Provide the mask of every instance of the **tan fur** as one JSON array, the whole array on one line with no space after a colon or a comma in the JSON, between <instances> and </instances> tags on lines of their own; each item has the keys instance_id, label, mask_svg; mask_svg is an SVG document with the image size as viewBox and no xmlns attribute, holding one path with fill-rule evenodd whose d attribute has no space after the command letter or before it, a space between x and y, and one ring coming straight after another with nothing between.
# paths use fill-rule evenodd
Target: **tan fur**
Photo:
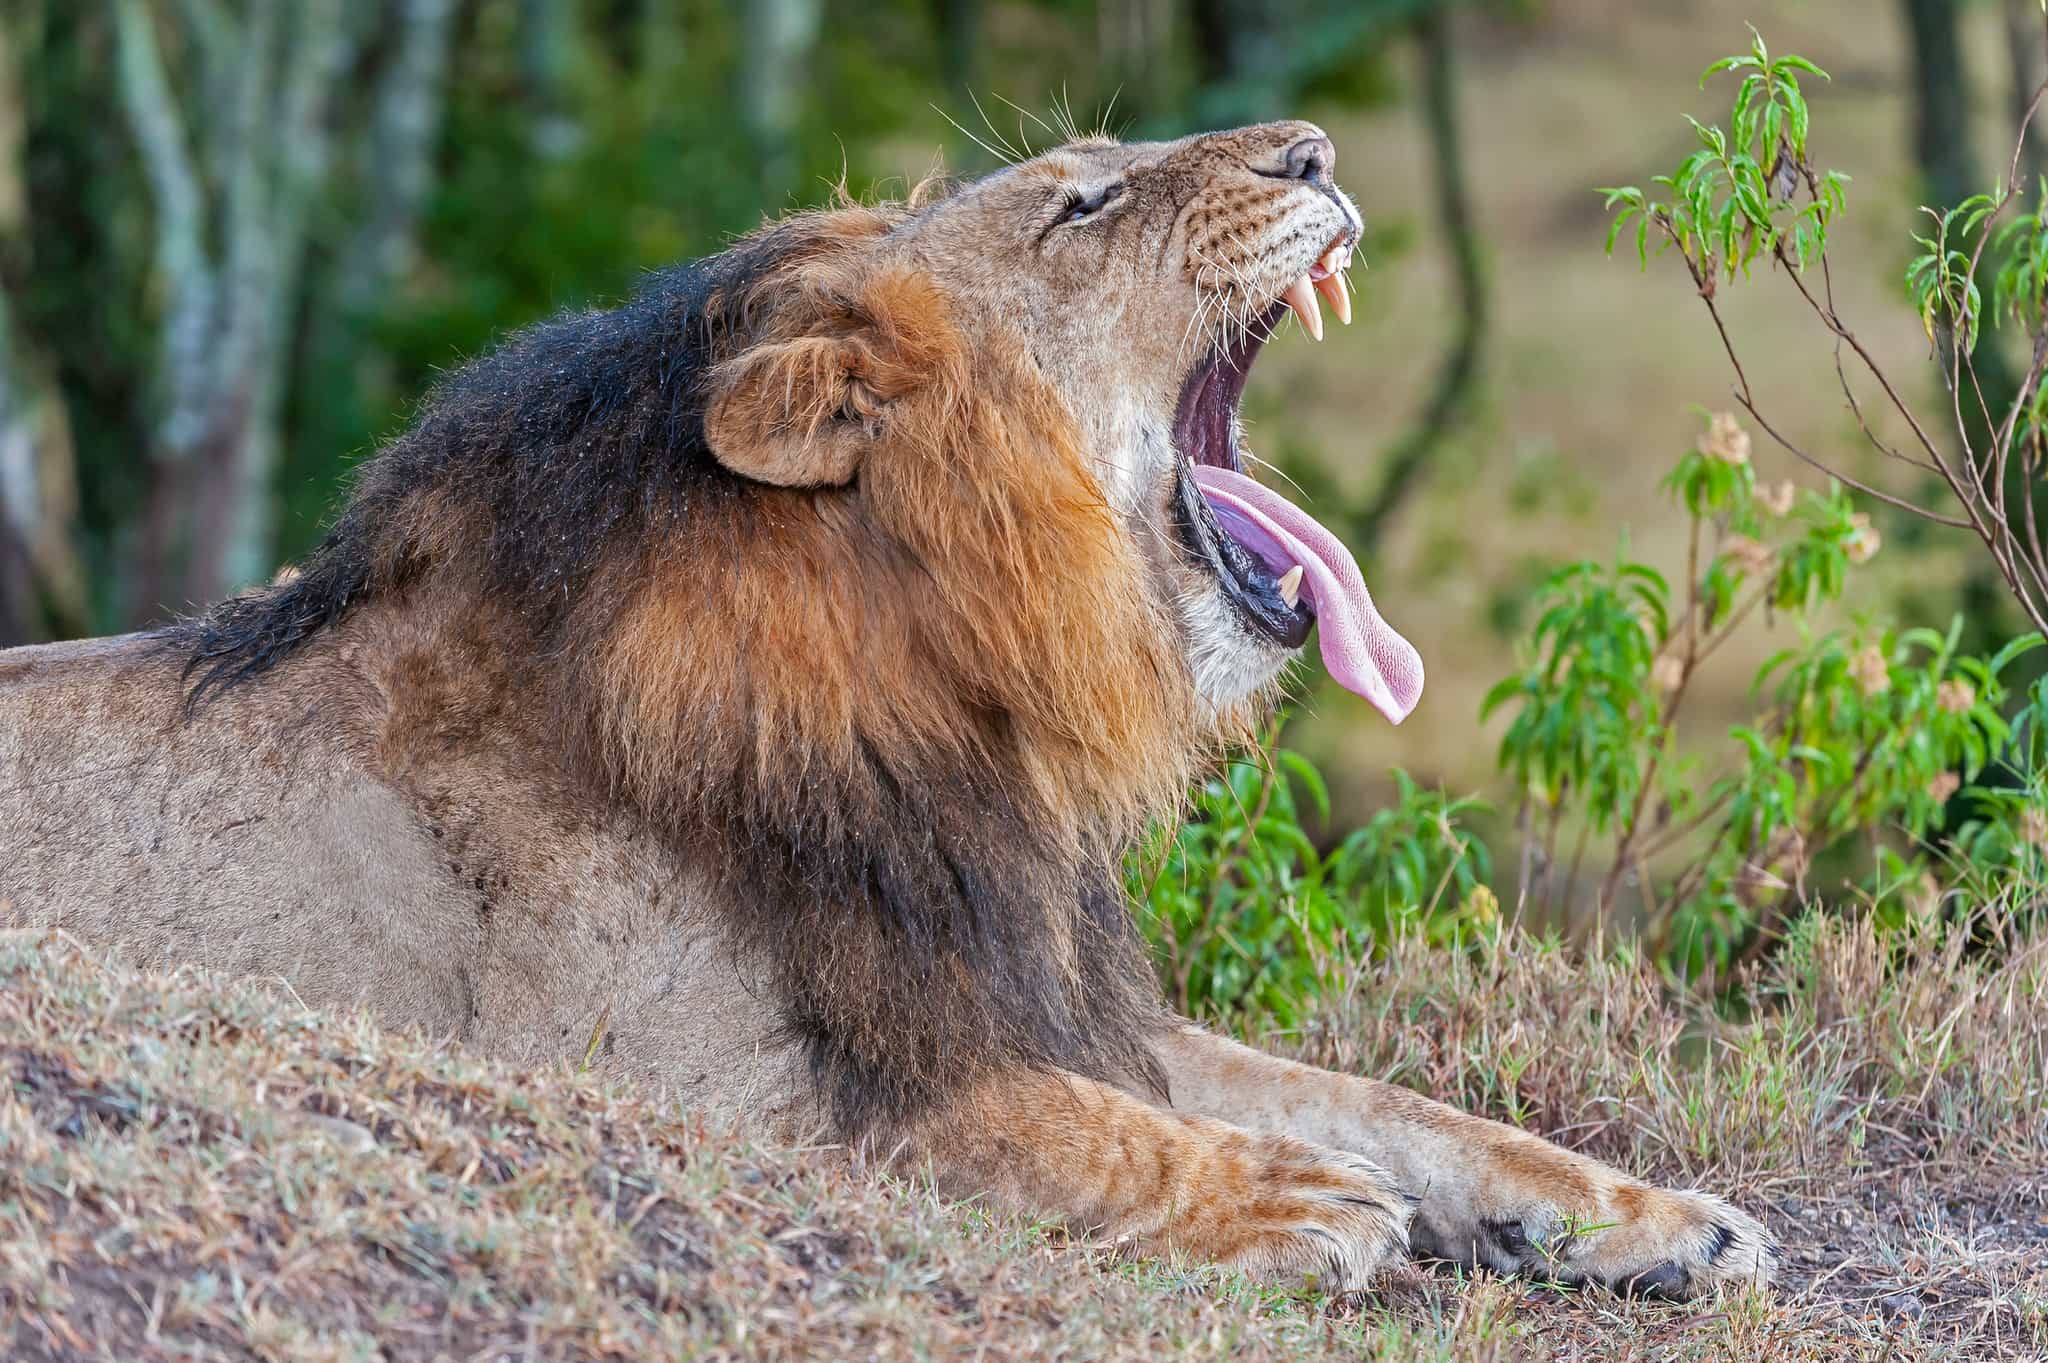
<instances>
[{"instance_id":1,"label":"tan fur","mask_svg":"<svg viewBox=\"0 0 2048 1363\"><path fill-rule=\"evenodd\" d=\"M1655 1275L1682 1270L1682 1287L1769 1282L1774 1265L1775 1241L1756 1221L1714 1196L1657 1189L1514 1128L1448 1108L1398 1086L1332 1073L1281 1060L1193 1027L1182 1027L1162 1044L1161 1055L1177 1107L1362 1155L1384 1170L1391 1183L1420 1196L1409 1238L1417 1251L1507 1272L1526 1271L1565 1281L1666 1287Z\"/></svg>"},{"instance_id":2,"label":"tan fur","mask_svg":"<svg viewBox=\"0 0 2048 1363\"><path fill-rule=\"evenodd\" d=\"M1679 1292L1768 1274L1769 1236L1716 1199L1655 1190L1530 1137L1379 1084L1289 1066L1167 1019L1136 954L1118 884L1119 855L1151 821L1168 817L1199 765L1267 706L1287 654L1246 635L1168 528L1174 403L1193 351L1241 326L1357 219L1339 192L1277 175L1309 124L1274 124L1160 144L1081 143L907 205L845 206L774 225L723 257L732 273L686 277L624 310L544 326L454 378L411 430L370 464L330 543L270 586L168 634L0 654L0 915L122 944L145 960L283 977L310 1004L369 1006L389 1021L539 1064L595 1062L787 1134L825 1125L931 1168L943 1182L1132 1242L1350 1290L1406 1245L1497 1267ZM1085 229L1060 226L1068 195L1118 190Z\"/></svg>"}]
</instances>

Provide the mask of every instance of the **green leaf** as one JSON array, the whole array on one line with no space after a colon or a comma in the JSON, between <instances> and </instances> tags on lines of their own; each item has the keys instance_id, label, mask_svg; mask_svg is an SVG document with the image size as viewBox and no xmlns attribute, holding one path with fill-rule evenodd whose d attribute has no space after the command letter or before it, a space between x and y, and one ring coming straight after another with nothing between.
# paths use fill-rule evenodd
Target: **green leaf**
<instances>
[{"instance_id":1,"label":"green leaf","mask_svg":"<svg viewBox=\"0 0 2048 1363\"><path fill-rule=\"evenodd\" d=\"M1824 80L1831 81L1831 77L1827 72L1804 57L1789 53L1771 64L1774 71L1789 69L1806 72L1817 76Z\"/></svg>"},{"instance_id":2,"label":"green leaf","mask_svg":"<svg viewBox=\"0 0 2048 1363\"><path fill-rule=\"evenodd\" d=\"M2044 643L2043 636L2038 632L2030 632L2012 640L2003 646L1986 665L1991 676L1997 676L2014 660L2040 646Z\"/></svg>"},{"instance_id":3,"label":"green leaf","mask_svg":"<svg viewBox=\"0 0 2048 1363\"><path fill-rule=\"evenodd\" d=\"M1299 753L1286 749L1276 749L1274 754L1276 761L1308 789L1320 820L1327 821L1330 815L1330 802L1326 783L1317 768Z\"/></svg>"},{"instance_id":4,"label":"green leaf","mask_svg":"<svg viewBox=\"0 0 2048 1363\"><path fill-rule=\"evenodd\" d=\"M1756 56L1731 56L1717 60L1702 71L1699 78L1699 87L1703 88L1710 77L1728 70L1744 68L1758 68L1761 64Z\"/></svg>"},{"instance_id":5,"label":"green leaf","mask_svg":"<svg viewBox=\"0 0 2048 1363\"><path fill-rule=\"evenodd\" d=\"M1807 143L1810 117L1807 103L1795 87L1790 87L1784 101L1789 125L1790 143L1795 155L1803 157Z\"/></svg>"}]
</instances>

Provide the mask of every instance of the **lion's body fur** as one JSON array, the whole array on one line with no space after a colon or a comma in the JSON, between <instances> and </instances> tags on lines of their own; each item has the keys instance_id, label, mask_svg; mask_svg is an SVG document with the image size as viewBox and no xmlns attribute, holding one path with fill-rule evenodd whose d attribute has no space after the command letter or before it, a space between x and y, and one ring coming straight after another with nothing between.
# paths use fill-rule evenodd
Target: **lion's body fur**
<instances>
[{"instance_id":1,"label":"lion's body fur","mask_svg":"<svg viewBox=\"0 0 2048 1363\"><path fill-rule=\"evenodd\" d=\"M10 920L62 928L88 940L117 942L153 965L189 964L281 982L311 1006L372 1006L382 1019L530 1063L582 1062L596 1032L600 1066L661 1083L696 1105L802 1116L801 1056L775 1039L778 1020L763 984L706 908L704 883L629 818L563 798L562 784L503 733L472 672L447 663L447 638L371 608L306 642L302 656L263 683L220 694L194 722L180 715L177 661L147 637L49 646L0 654L0 788L0 902Z\"/></svg>"},{"instance_id":2,"label":"lion's body fur","mask_svg":"<svg viewBox=\"0 0 2048 1363\"><path fill-rule=\"evenodd\" d=\"M1288 651L1247 634L1217 583L1163 528L1181 460L1169 432L1194 324L1240 328L1357 217L1326 177L1333 151L1311 124L1274 124L1160 145L1077 144L918 208L847 206L784 220L710 260L657 275L624 307L549 321L454 374L363 471L328 540L280 581L153 634L0 653L0 919L52 925L144 956L281 979L311 1005L366 1003L385 1019L526 1061L596 1065L660 1082L688 1103L832 1132L929 1161L946 1185L1246 1267L1356 1287L1409 1235L1454 1258L1558 1272L1541 1239L1561 1225L1615 1225L1572 1259L1578 1276L1682 1289L1766 1270L1767 1235L1721 1202L1655 1190L1537 1140L1362 1080L1291 1067L1174 1023L1161 1005L1121 888L1123 854L1270 694ZM1102 232L1057 232L1084 185L1105 185ZM1154 312L1138 326L1104 299Z\"/></svg>"}]
</instances>

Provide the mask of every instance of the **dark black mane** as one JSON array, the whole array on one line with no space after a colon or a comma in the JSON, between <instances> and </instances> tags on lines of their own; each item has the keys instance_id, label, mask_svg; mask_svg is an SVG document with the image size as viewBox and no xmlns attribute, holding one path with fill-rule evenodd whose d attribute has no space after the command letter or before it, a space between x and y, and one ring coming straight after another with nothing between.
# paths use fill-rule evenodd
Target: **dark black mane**
<instances>
[{"instance_id":1,"label":"dark black mane","mask_svg":"<svg viewBox=\"0 0 2048 1363\"><path fill-rule=\"evenodd\" d=\"M269 670L377 590L402 584L416 567L418 546L389 543L411 499L436 488L487 509L488 543L480 548L498 604L515 610L544 649L568 602L586 582L600 548L629 518L649 525L683 514L694 498L731 496L739 481L709 457L704 445L701 381L725 342L707 316L713 299L773 269L786 244L772 230L718 256L655 272L622 307L563 315L527 329L450 375L426 397L412 426L361 465L344 509L325 538L288 580L231 598L164 631L165 642L184 655L188 706Z\"/></svg>"}]
</instances>

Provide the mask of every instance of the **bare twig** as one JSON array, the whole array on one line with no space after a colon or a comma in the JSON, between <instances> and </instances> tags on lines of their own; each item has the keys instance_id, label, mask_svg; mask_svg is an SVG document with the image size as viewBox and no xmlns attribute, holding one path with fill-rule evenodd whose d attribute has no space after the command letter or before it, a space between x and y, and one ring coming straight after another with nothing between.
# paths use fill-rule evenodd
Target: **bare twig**
<instances>
[{"instance_id":1,"label":"bare twig","mask_svg":"<svg viewBox=\"0 0 2048 1363\"><path fill-rule=\"evenodd\" d=\"M1863 494L1937 524L1963 529L1977 528L1974 521L1938 513L1884 491L1843 473L1797 446L1770 424L1757 408L1743 396L1737 394L1737 400L1756 423L1777 445L1809 465Z\"/></svg>"}]
</instances>

